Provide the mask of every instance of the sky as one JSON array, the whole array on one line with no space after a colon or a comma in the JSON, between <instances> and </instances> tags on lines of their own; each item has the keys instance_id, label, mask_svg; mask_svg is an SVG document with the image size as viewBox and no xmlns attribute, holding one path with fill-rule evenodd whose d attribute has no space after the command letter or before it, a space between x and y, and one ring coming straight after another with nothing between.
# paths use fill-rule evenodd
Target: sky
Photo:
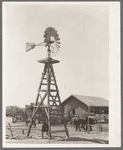
<instances>
[{"instance_id":1,"label":"sky","mask_svg":"<svg viewBox=\"0 0 123 150\"><path fill-rule=\"evenodd\" d=\"M60 61L60 63L54 65L55 75L59 90L60 94L61 101L65 100L68 97L72 94L91 96L102 97L109 100L109 5L92 5L81 4L75 3L76 4L70 3L69 4L61 3L11 3L13 2L4 4L3 25L3 39L4 44L3 49L3 100L5 101L5 105L16 105L20 107L25 107L25 105L36 101L37 92L43 70L43 64L38 63L38 60L46 58L47 52L47 48L43 47L38 47L26 53L26 43L39 43L44 41L43 35L47 27L51 27L55 28L58 32L60 38L61 46L60 53L52 58Z\"/></svg>"}]
</instances>

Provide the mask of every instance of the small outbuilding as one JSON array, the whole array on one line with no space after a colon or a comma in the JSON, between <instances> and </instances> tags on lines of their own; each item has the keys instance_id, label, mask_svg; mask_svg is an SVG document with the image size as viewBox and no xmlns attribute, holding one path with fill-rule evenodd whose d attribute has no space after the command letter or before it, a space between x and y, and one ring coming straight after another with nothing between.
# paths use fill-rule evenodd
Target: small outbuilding
<instances>
[{"instance_id":1,"label":"small outbuilding","mask_svg":"<svg viewBox=\"0 0 123 150\"><path fill-rule=\"evenodd\" d=\"M89 113L100 114L108 114L109 112L109 101L104 98L100 97L87 96L79 95L72 95L70 96L65 100L62 102L62 107L64 110L64 115L65 113L65 112L72 111L70 112L74 115L83 114L81 115L86 114L89 112Z\"/></svg>"}]
</instances>

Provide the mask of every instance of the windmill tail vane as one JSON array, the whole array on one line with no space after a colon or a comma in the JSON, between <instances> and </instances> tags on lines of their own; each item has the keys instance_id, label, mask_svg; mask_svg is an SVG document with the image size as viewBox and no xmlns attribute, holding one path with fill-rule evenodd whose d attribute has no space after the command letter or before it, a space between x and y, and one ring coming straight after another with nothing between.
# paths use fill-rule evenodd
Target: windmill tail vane
<instances>
[{"instance_id":1,"label":"windmill tail vane","mask_svg":"<svg viewBox=\"0 0 123 150\"><path fill-rule=\"evenodd\" d=\"M48 29L47 27L45 31L44 34L45 32L44 37L45 39L43 40L45 41L38 44L32 43L26 43L26 52L27 52L33 49L37 46L42 46L49 47L51 51L52 54L58 54L60 47L59 45L62 43L59 42L60 40L59 36L57 32L54 28L50 27L48 27Z\"/></svg>"},{"instance_id":2,"label":"windmill tail vane","mask_svg":"<svg viewBox=\"0 0 123 150\"><path fill-rule=\"evenodd\" d=\"M43 42L38 44L32 43L26 43L26 52L28 52L28 51L33 49L37 46L44 46L46 44Z\"/></svg>"}]
</instances>

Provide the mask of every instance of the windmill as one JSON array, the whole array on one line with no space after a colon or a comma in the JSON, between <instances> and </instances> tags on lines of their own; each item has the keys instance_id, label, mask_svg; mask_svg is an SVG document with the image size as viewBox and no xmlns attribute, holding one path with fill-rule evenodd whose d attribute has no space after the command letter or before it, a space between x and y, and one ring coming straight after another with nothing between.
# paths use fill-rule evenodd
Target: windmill
<instances>
[{"instance_id":1,"label":"windmill","mask_svg":"<svg viewBox=\"0 0 123 150\"><path fill-rule=\"evenodd\" d=\"M39 86L35 103L33 113L31 118L31 122L28 129L27 136L29 136L31 130L33 119L37 111L41 110L42 109L44 110L47 117L48 123L48 138L50 141L51 137L52 132L53 133L62 132L66 132L67 137L69 137L68 129L67 129L63 113L63 110L61 106L61 102L58 88L57 84L53 67L53 64L58 63L60 62L50 57L53 55L56 55L60 50L60 40L59 36L57 32L54 28L50 27L47 27L44 33L44 42L38 44L32 43L27 43L26 46L26 51L32 50L33 49L37 46L45 46L47 49L47 58L39 60L38 62L44 64L44 70L42 74L41 81L39 85ZM53 116L57 116L63 123L65 130L51 131L51 120Z\"/></svg>"}]
</instances>

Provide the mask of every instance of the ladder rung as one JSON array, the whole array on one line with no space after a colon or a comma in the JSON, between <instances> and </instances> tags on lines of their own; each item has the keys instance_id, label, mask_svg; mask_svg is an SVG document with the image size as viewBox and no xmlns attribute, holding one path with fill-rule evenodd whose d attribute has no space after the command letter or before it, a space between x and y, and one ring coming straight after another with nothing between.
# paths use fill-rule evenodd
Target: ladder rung
<instances>
[{"instance_id":1,"label":"ladder rung","mask_svg":"<svg viewBox=\"0 0 123 150\"><path fill-rule=\"evenodd\" d=\"M54 102L58 102L60 101L54 100L49 100Z\"/></svg>"},{"instance_id":2,"label":"ladder rung","mask_svg":"<svg viewBox=\"0 0 123 150\"><path fill-rule=\"evenodd\" d=\"M57 92L57 90L51 89L50 88L50 92Z\"/></svg>"},{"instance_id":3,"label":"ladder rung","mask_svg":"<svg viewBox=\"0 0 123 150\"><path fill-rule=\"evenodd\" d=\"M50 100L48 101L53 101L54 103L54 100Z\"/></svg>"},{"instance_id":4,"label":"ladder rung","mask_svg":"<svg viewBox=\"0 0 123 150\"><path fill-rule=\"evenodd\" d=\"M42 78L46 80L48 78Z\"/></svg>"},{"instance_id":5,"label":"ladder rung","mask_svg":"<svg viewBox=\"0 0 123 150\"><path fill-rule=\"evenodd\" d=\"M47 92L47 89L40 89L37 91L41 92L39 91L43 92ZM57 90L51 89L50 88L50 92L57 92Z\"/></svg>"},{"instance_id":6,"label":"ladder rung","mask_svg":"<svg viewBox=\"0 0 123 150\"><path fill-rule=\"evenodd\" d=\"M51 79L49 80L54 81L54 79Z\"/></svg>"},{"instance_id":7,"label":"ladder rung","mask_svg":"<svg viewBox=\"0 0 123 150\"><path fill-rule=\"evenodd\" d=\"M42 85L48 85L46 83L42 83Z\"/></svg>"},{"instance_id":8,"label":"ladder rung","mask_svg":"<svg viewBox=\"0 0 123 150\"><path fill-rule=\"evenodd\" d=\"M51 85L55 85L55 83L50 83Z\"/></svg>"},{"instance_id":9,"label":"ladder rung","mask_svg":"<svg viewBox=\"0 0 123 150\"><path fill-rule=\"evenodd\" d=\"M45 89L40 90L42 89L37 90L40 92L47 92L47 90Z\"/></svg>"}]
</instances>

